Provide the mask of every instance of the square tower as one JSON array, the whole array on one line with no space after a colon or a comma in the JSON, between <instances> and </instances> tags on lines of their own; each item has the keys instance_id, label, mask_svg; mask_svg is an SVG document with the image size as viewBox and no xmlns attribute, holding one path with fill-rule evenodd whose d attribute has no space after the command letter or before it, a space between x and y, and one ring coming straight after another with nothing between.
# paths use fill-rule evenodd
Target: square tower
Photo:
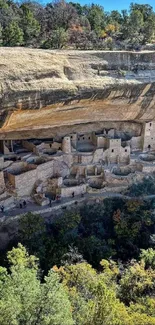
<instances>
[{"instance_id":1,"label":"square tower","mask_svg":"<svg viewBox=\"0 0 155 325\"><path fill-rule=\"evenodd\" d=\"M143 151L154 150L155 150L155 123L154 121L150 121L150 122L145 123L143 131Z\"/></svg>"}]
</instances>

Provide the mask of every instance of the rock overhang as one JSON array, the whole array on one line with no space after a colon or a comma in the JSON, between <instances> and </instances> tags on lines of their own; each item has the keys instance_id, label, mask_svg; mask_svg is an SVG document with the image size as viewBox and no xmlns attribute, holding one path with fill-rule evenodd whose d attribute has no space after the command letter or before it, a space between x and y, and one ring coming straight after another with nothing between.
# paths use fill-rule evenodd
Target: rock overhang
<instances>
[{"instance_id":1,"label":"rock overhang","mask_svg":"<svg viewBox=\"0 0 155 325\"><path fill-rule=\"evenodd\" d=\"M94 130L107 122L123 122L132 121L141 122L155 119L155 80L154 76L155 68L155 52L131 52L81 51L57 51L25 49L18 48L14 49L0 48L1 60L0 70L1 84L1 89L0 100L1 112L7 112L7 116L0 130L0 138L15 137L20 138L22 133L24 138L47 136L59 132L64 134L70 131L83 130L85 131L88 126ZM132 71L136 65L143 71L140 76ZM122 69L128 73L133 73L132 77L128 78L121 74Z\"/></svg>"}]
</instances>

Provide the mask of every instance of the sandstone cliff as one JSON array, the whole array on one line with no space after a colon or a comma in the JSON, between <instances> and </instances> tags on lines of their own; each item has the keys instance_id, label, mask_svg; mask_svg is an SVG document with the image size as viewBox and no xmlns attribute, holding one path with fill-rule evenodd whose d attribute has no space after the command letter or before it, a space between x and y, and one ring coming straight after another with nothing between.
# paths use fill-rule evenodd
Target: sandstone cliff
<instances>
[{"instance_id":1,"label":"sandstone cliff","mask_svg":"<svg viewBox=\"0 0 155 325\"><path fill-rule=\"evenodd\" d=\"M135 128L134 123L155 119L155 52L114 52L92 51L58 51L42 50L19 48L0 48L0 107L1 121L0 138L21 138L25 138L34 136L39 137L44 137L51 136L58 132L63 135L70 131L84 131L87 129L97 129L108 123L114 127L118 120L120 129L130 125L130 128Z\"/></svg>"}]
</instances>

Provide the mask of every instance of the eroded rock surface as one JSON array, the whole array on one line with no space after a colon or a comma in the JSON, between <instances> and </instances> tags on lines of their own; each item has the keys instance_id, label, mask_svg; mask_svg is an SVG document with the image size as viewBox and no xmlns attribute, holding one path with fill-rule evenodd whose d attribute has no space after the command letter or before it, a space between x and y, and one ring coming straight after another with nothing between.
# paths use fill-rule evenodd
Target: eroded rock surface
<instances>
[{"instance_id":1,"label":"eroded rock surface","mask_svg":"<svg viewBox=\"0 0 155 325\"><path fill-rule=\"evenodd\" d=\"M1 121L0 138L20 139L22 133L22 138L43 137L47 137L59 134L65 135L70 132L83 132L91 130L97 130L106 126L108 121L110 127L115 127L115 124L118 120L120 129L126 129L126 122L131 129L135 129L135 122L141 122L149 120L154 120L155 116L154 102L155 90L155 52L116 52L94 51L56 51L18 48L0 48L0 107ZM140 126L136 125L137 133Z\"/></svg>"}]
</instances>

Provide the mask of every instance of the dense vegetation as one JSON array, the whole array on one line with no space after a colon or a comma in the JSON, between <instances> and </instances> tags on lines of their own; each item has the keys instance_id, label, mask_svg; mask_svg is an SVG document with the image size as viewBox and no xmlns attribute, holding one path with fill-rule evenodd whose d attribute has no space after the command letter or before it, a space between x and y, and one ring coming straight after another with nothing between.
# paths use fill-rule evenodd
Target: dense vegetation
<instances>
[{"instance_id":1,"label":"dense vegetation","mask_svg":"<svg viewBox=\"0 0 155 325\"><path fill-rule=\"evenodd\" d=\"M146 249L153 246L153 238L155 223L155 217L154 212L155 204L154 200L144 202L137 199L127 201L118 199L105 199L104 203L89 205L71 212L67 212L58 218L51 224L45 225L43 218L32 214L28 214L21 218L19 222L19 231L16 243L20 242L27 247L30 253L36 255L40 260L41 266L45 273L54 265L60 266L64 264L65 258L69 258L73 262L81 260L80 256L95 268L100 269L100 260L111 258L116 260L120 259L125 262L133 258L138 258L141 249ZM76 250L78 250L78 255Z\"/></svg>"},{"instance_id":2,"label":"dense vegetation","mask_svg":"<svg viewBox=\"0 0 155 325\"><path fill-rule=\"evenodd\" d=\"M151 176L147 176L143 178L141 182L137 182L133 183L131 187L126 191L126 194L132 197L137 197L149 195L155 195L155 176L153 175Z\"/></svg>"},{"instance_id":3,"label":"dense vegetation","mask_svg":"<svg viewBox=\"0 0 155 325\"><path fill-rule=\"evenodd\" d=\"M58 49L65 48L90 49L134 49L139 49L141 45L155 41L155 13L150 5L135 4L131 3L129 11L125 10L119 12L116 10L109 12L105 12L103 7L94 4L81 6L79 3L68 2L68 3L63 0L54 1L44 6L39 3L29 0L18 2L11 0L0 0L0 44L3 46L26 46L48 48L54 48Z\"/></svg>"},{"instance_id":4,"label":"dense vegetation","mask_svg":"<svg viewBox=\"0 0 155 325\"><path fill-rule=\"evenodd\" d=\"M8 271L5 267L0 267L0 324L3 325L103 325L155 325L155 301L153 297L155 290L155 251L152 249L141 251L140 261L132 261L125 267L112 261L102 260L100 273L98 272L85 262L74 264L67 264L59 269L55 266L49 271L48 275L43 278L38 266L38 261L36 257L28 254L23 246L19 243L18 247L13 249L7 253L9 266Z\"/></svg>"},{"instance_id":5,"label":"dense vegetation","mask_svg":"<svg viewBox=\"0 0 155 325\"><path fill-rule=\"evenodd\" d=\"M126 199L105 199L103 203L89 204L82 207L76 206L75 210L67 211L56 218L50 223L40 216L29 213L19 219L17 239L10 245L10 251L1 253L0 280L0 325L7 325L141 325L155 325L155 252L154 248L155 244L154 230L155 224L155 217L154 213L155 199L145 201L138 199L124 200Z\"/></svg>"}]
</instances>

